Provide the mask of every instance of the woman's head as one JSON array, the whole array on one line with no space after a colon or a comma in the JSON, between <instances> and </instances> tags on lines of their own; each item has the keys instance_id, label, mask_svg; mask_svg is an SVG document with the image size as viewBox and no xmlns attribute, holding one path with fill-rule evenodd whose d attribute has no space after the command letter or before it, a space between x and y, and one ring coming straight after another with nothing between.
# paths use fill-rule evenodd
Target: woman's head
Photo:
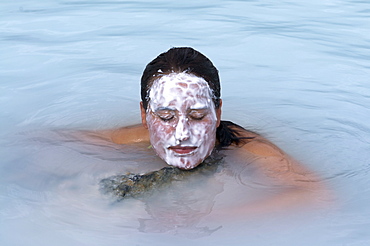
<instances>
[{"instance_id":1,"label":"woman's head","mask_svg":"<svg viewBox=\"0 0 370 246\"><path fill-rule=\"evenodd\" d=\"M163 53L147 65L142 77L141 92L142 97L141 108L143 125L148 128L150 136L151 143L158 155L170 165L185 169L190 169L195 167L203 161L212 151L215 145L216 139L216 130L220 123L221 109L220 88L218 72L209 59L200 53L191 48L173 48L165 53Z\"/></svg>"},{"instance_id":2,"label":"woman's head","mask_svg":"<svg viewBox=\"0 0 370 246\"><path fill-rule=\"evenodd\" d=\"M141 78L141 98L144 108L146 109L149 99L149 94L153 81L167 74L184 72L190 74L203 78L207 82L213 93L212 98L217 109L220 105L220 83L218 71L209 59L201 53L189 47L179 47L177 48L173 48L161 54L148 64L145 69Z\"/></svg>"}]
</instances>

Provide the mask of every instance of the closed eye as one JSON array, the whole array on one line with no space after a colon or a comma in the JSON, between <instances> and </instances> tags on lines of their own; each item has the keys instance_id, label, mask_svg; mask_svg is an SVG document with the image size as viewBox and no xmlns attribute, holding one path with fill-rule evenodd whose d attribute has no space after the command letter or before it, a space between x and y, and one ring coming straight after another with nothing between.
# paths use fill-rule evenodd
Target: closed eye
<instances>
[{"instance_id":1,"label":"closed eye","mask_svg":"<svg viewBox=\"0 0 370 246\"><path fill-rule=\"evenodd\" d=\"M190 118L194 120L202 120L207 114L207 110L203 109L199 109L201 110L191 110L188 115L189 115Z\"/></svg>"},{"instance_id":2,"label":"closed eye","mask_svg":"<svg viewBox=\"0 0 370 246\"><path fill-rule=\"evenodd\" d=\"M172 110L159 110L154 113L163 121L168 121L172 120L175 116L175 112Z\"/></svg>"}]
</instances>

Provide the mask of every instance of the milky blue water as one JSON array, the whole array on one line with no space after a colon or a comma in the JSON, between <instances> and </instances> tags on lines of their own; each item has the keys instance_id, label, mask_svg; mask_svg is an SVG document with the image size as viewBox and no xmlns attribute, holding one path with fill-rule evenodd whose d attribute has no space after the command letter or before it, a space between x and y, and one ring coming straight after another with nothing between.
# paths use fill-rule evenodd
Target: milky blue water
<instances>
[{"instance_id":1,"label":"milky blue water","mask_svg":"<svg viewBox=\"0 0 370 246\"><path fill-rule=\"evenodd\" d=\"M216 0L200 1L172 1L166 0L144 1L118 1L17 0L0 2L0 245L204 245L370 245L370 127L368 121L370 113L370 2L364 0L262 1L255 0L243 1ZM138 172L152 170L161 166L144 146L119 147L105 143L88 144L73 140L68 135L58 134L58 130L105 129L139 123L139 80L144 66L157 55L173 46L191 46L208 56L219 69L222 82L223 118L236 122L265 136L320 175L333 194L324 208L304 208L265 216L210 222L205 215L220 204L236 186L232 178L220 176L221 182L199 182L198 187L175 187L165 199L147 201L133 199L117 204L101 194L97 183L104 177L129 171ZM167 228L163 222L168 214L177 213L182 210L183 218ZM183 207L184 199L189 191L197 193L191 204ZM249 193L257 196L262 191L253 186Z\"/></svg>"}]
</instances>

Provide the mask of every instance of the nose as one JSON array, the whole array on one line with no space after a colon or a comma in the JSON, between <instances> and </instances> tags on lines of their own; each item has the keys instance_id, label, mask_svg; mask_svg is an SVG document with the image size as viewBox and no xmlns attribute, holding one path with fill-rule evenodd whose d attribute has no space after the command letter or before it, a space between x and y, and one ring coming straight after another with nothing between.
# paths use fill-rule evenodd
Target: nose
<instances>
[{"instance_id":1,"label":"nose","mask_svg":"<svg viewBox=\"0 0 370 246\"><path fill-rule=\"evenodd\" d=\"M188 122L186 118L185 117L181 117L179 120L175 130L175 135L176 143L178 144L181 142L188 140L190 137L190 132Z\"/></svg>"}]
</instances>

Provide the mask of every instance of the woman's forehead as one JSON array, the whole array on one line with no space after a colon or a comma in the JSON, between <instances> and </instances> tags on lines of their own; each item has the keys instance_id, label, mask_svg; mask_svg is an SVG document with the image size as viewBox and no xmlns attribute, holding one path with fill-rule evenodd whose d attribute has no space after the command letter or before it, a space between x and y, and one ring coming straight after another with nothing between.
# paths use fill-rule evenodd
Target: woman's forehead
<instances>
[{"instance_id":1,"label":"woman's forehead","mask_svg":"<svg viewBox=\"0 0 370 246\"><path fill-rule=\"evenodd\" d=\"M207 86L208 88L208 83L201 77L196 76L196 75L184 72L180 72L182 73L171 73L167 75L162 76L158 79L154 81L153 86L156 82L159 85L171 85L176 84L184 87L185 88L191 88L191 87L195 88L201 86Z\"/></svg>"},{"instance_id":2,"label":"woman's forehead","mask_svg":"<svg viewBox=\"0 0 370 246\"><path fill-rule=\"evenodd\" d=\"M165 75L158 79L154 81L152 86L150 90L149 96L152 100L155 97L167 97L167 98L183 96L192 96L203 97L201 96L209 97L211 96L210 92L211 92L207 82L203 78L183 72L181 73L174 73L167 75Z\"/></svg>"},{"instance_id":3,"label":"woman's forehead","mask_svg":"<svg viewBox=\"0 0 370 246\"><path fill-rule=\"evenodd\" d=\"M157 105L165 106L174 105L175 102L180 103L191 103L202 102L202 104L207 104L211 103L211 91L209 87L207 82L202 78L194 75L183 72L184 73L175 73L163 76L157 80L153 82L149 95L152 106Z\"/></svg>"}]
</instances>

